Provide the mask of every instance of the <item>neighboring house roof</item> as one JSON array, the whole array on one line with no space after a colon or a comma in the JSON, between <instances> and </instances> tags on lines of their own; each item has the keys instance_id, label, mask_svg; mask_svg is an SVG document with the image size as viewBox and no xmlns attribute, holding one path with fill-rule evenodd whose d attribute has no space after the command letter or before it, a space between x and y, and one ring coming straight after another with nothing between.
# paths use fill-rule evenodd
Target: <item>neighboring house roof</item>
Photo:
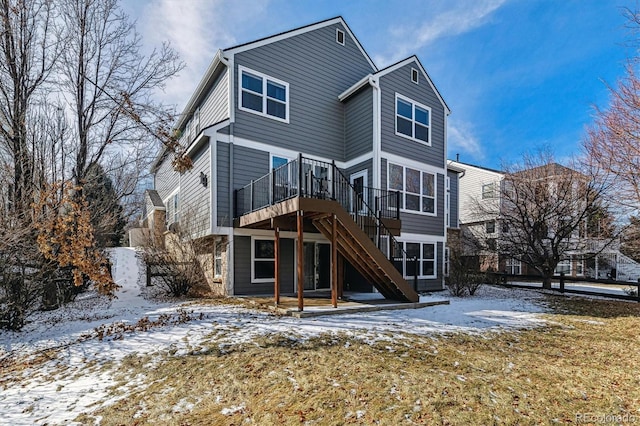
<instances>
[{"instance_id":1,"label":"neighboring house roof","mask_svg":"<svg viewBox=\"0 0 640 426\"><path fill-rule=\"evenodd\" d=\"M146 190L146 192L154 208L165 208L165 207L160 196L156 190L148 189L150 190Z\"/></svg>"},{"instance_id":2,"label":"neighboring house roof","mask_svg":"<svg viewBox=\"0 0 640 426\"><path fill-rule=\"evenodd\" d=\"M499 170L467 163L462 162L458 161L448 160L449 164L456 166L457 166L463 169L466 167L472 167L477 169L499 174L503 175L506 173L504 172Z\"/></svg>"},{"instance_id":3,"label":"neighboring house roof","mask_svg":"<svg viewBox=\"0 0 640 426\"><path fill-rule=\"evenodd\" d=\"M527 172L525 173L530 174L535 174L538 170L543 171L545 175L549 176L553 176L560 175L566 173L575 173L582 174L580 172L557 163L551 163L524 170L514 173L515 174Z\"/></svg>"},{"instance_id":4,"label":"neighboring house roof","mask_svg":"<svg viewBox=\"0 0 640 426\"><path fill-rule=\"evenodd\" d=\"M374 73L364 77L338 96L339 101L344 101L357 92L363 87L367 85L373 85L372 79L382 77L392 72L413 62L417 65L420 70L446 111L447 115L451 113L451 111L421 63L417 56L413 55Z\"/></svg>"},{"instance_id":5,"label":"neighboring house roof","mask_svg":"<svg viewBox=\"0 0 640 426\"><path fill-rule=\"evenodd\" d=\"M459 173L464 173L465 171L465 169L455 164L454 165L452 160L447 160L447 169L454 172Z\"/></svg>"}]
</instances>

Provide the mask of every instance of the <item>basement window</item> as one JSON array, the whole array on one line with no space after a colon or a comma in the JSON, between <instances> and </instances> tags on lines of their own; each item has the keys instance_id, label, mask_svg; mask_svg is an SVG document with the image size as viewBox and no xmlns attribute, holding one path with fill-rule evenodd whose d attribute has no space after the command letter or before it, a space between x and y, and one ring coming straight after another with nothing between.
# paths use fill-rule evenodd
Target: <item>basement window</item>
<instances>
[{"instance_id":1,"label":"basement window","mask_svg":"<svg viewBox=\"0 0 640 426\"><path fill-rule=\"evenodd\" d=\"M273 282L275 275L275 255L274 240L270 239L266 239L252 238L252 248L251 252L252 260L252 283L256 283Z\"/></svg>"}]
</instances>

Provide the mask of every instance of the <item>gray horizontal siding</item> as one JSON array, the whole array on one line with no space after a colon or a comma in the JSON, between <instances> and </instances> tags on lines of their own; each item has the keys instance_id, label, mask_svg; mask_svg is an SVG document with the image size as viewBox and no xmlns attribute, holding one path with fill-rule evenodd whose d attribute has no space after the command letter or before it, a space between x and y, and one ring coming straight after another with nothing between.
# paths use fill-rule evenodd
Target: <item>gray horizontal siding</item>
<instances>
[{"instance_id":1,"label":"gray horizontal siding","mask_svg":"<svg viewBox=\"0 0 640 426\"><path fill-rule=\"evenodd\" d=\"M224 119L228 118L229 86L228 72L226 68L224 70L213 84L213 87L203 102L200 107L200 128L203 129Z\"/></svg>"},{"instance_id":2,"label":"gray horizontal siding","mask_svg":"<svg viewBox=\"0 0 640 426\"><path fill-rule=\"evenodd\" d=\"M445 219L444 207L445 193L446 189L443 174L437 174L436 206L437 216L431 216L402 212L400 213L402 222L401 229L402 232L439 236L444 236L444 217ZM383 158L381 162L381 188L387 189L387 160Z\"/></svg>"},{"instance_id":3,"label":"gray horizontal siding","mask_svg":"<svg viewBox=\"0 0 640 426\"><path fill-rule=\"evenodd\" d=\"M269 164L270 154L267 152L241 146L234 145L233 162L233 181L234 189L239 189L263 176L269 173L270 169Z\"/></svg>"},{"instance_id":4,"label":"gray horizontal siding","mask_svg":"<svg viewBox=\"0 0 640 426\"><path fill-rule=\"evenodd\" d=\"M381 136L382 150L391 153L441 168L445 167L444 137L445 131L445 109L423 75L420 76L420 84L416 84L411 81L411 68L418 68L417 63L412 63L384 76L380 79L381 95ZM431 146L427 146L421 143L399 136L395 135L395 96L396 92L431 108Z\"/></svg>"},{"instance_id":5,"label":"gray horizontal siding","mask_svg":"<svg viewBox=\"0 0 640 426\"><path fill-rule=\"evenodd\" d=\"M289 83L290 109L289 124L243 111L238 109L238 96L235 96L236 120L234 135L276 146L339 160L344 160L344 105L337 100L338 95L372 71L371 66L352 40L347 35L345 47L335 42L336 28L342 24L335 24L236 54L235 59L237 77L237 65L241 65ZM238 78L234 78L234 93L238 94Z\"/></svg>"},{"instance_id":6,"label":"gray horizontal siding","mask_svg":"<svg viewBox=\"0 0 640 426\"><path fill-rule=\"evenodd\" d=\"M217 141L215 144L217 150L216 161L216 172L217 176L216 189L217 211L217 226L231 226L232 220L232 214L233 200L230 199L229 182L229 166L230 162L229 153L230 144Z\"/></svg>"},{"instance_id":7,"label":"gray horizontal siding","mask_svg":"<svg viewBox=\"0 0 640 426\"><path fill-rule=\"evenodd\" d=\"M205 144L192 155L193 168L183 174L181 178L180 199L180 220L181 228L188 231L192 235L198 237L208 234L210 230L210 209L211 203L209 186L205 187L201 184L200 177L201 172L205 174L210 182L210 165L209 144Z\"/></svg>"},{"instance_id":8,"label":"gray horizontal siding","mask_svg":"<svg viewBox=\"0 0 640 426\"><path fill-rule=\"evenodd\" d=\"M373 89L367 85L365 89L348 99L344 106L345 124L345 160L350 160L373 150L373 144L372 140L373 132Z\"/></svg>"},{"instance_id":9,"label":"gray horizontal siding","mask_svg":"<svg viewBox=\"0 0 640 426\"><path fill-rule=\"evenodd\" d=\"M235 236L234 241L234 294L238 295L259 294L273 294L274 290L274 282L262 283L251 283L251 236ZM281 266L280 271L281 281L281 294L289 294L294 292L294 241L291 239L285 239L281 238L280 242L281 254Z\"/></svg>"},{"instance_id":10,"label":"gray horizontal siding","mask_svg":"<svg viewBox=\"0 0 640 426\"><path fill-rule=\"evenodd\" d=\"M171 164L171 154L169 154L163 161L158 168L154 176L154 189L156 189L160 197L164 202L169 195L176 189L179 187L180 181L180 175L173 168Z\"/></svg>"},{"instance_id":11,"label":"gray horizontal siding","mask_svg":"<svg viewBox=\"0 0 640 426\"><path fill-rule=\"evenodd\" d=\"M459 203L459 195L458 174L448 170L447 174L450 179L450 216L449 218L450 222L447 226L455 228L458 227Z\"/></svg>"}]
</instances>

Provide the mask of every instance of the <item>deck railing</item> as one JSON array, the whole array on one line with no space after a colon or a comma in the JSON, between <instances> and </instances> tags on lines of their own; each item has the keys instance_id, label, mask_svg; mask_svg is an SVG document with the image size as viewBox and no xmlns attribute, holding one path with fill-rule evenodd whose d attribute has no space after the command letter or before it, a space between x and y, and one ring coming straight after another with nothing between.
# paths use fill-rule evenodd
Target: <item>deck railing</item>
<instances>
[{"instance_id":1,"label":"deck railing","mask_svg":"<svg viewBox=\"0 0 640 426\"><path fill-rule=\"evenodd\" d=\"M407 272L413 270L414 287L417 291L418 264L417 258L408 256L401 242L397 241L384 223L382 219L400 219L400 192L368 187L356 188L335 164L311 159L299 155L297 159L291 161L275 169L271 172L235 191L235 218L298 196L308 198L335 200L350 214L352 218L401 273L407 276Z\"/></svg>"}]
</instances>

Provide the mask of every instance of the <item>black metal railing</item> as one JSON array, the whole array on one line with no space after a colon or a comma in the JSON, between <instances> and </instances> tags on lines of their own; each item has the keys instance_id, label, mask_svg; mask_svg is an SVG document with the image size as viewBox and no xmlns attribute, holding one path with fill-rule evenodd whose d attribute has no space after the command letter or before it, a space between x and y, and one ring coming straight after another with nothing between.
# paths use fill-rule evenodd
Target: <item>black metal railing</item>
<instances>
[{"instance_id":1,"label":"black metal railing","mask_svg":"<svg viewBox=\"0 0 640 426\"><path fill-rule=\"evenodd\" d=\"M235 191L235 218L297 196L310 198L335 200L348 212L354 221L368 236L400 272L407 276L409 271L413 271L414 287L417 291L417 280L419 265L416 257L408 256L401 242L397 241L382 219L400 219L400 192L367 187L355 188L349 180L335 164L311 159L299 155L296 159L275 169L271 172Z\"/></svg>"}]
</instances>

